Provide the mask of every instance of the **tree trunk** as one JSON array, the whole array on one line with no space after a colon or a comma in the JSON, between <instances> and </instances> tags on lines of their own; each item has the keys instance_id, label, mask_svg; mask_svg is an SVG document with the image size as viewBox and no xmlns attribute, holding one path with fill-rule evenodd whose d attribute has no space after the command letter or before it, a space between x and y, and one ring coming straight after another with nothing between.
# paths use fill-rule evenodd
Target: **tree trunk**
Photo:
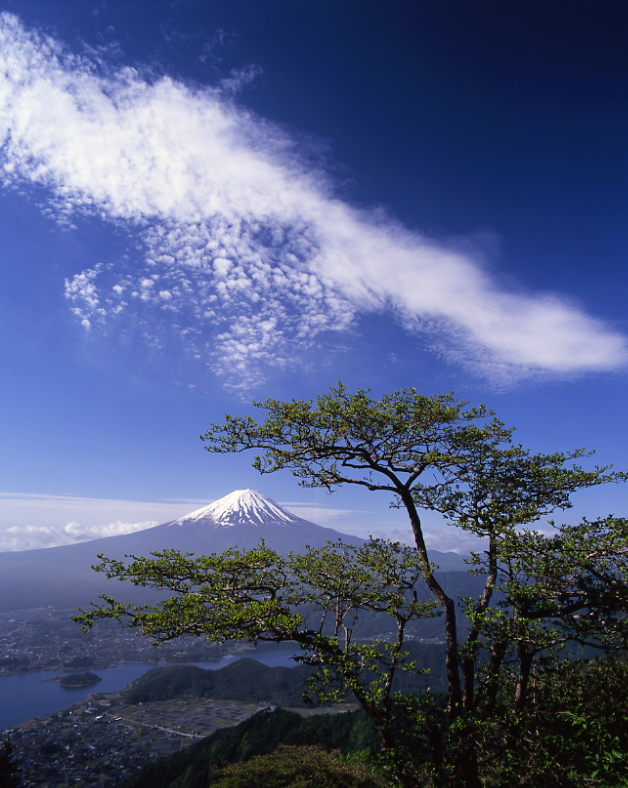
<instances>
[{"instance_id":1,"label":"tree trunk","mask_svg":"<svg viewBox=\"0 0 628 788\"><path fill-rule=\"evenodd\" d=\"M529 652L523 647L518 647L519 665L519 677L515 694L514 709L517 712L521 712L526 704L531 670L533 659L533 652Z\"/></svg>"},{"instance_id":2,"label":"tree trunk","mask_svg":"<svg viewBox=\"0 0 628 788\"><path fill-rule=\"evenodd\" d=\"M445 614L446 640L446 670L448 689L448 709L450 720L455 720L462 710L462 695L459 671L456 613L454 601L446 594L432 572L422 530L420 518L409 490L404 487L398 493L408 513L417 548L423 564L422 568L423 578L430 591L437 599Z\"/></svg>"},{"instance_id":3,"label":"tree trunk","mask_svg":"<svg viewBox=\"0 0 628 788\"><path fill-rule=\"evenodd\" d=\"M477 753L477 748L472 734L466 733L461 741L461 747L456 760L456 767L453 788L482 788L482 783L480 779L479 773Z\"/></svg>"},{"instance_id":4,"label":"tree trunk","mask_svg":"<svg viewBox=\"0 0 628 788\"><path fill-rule=\"evenodd\" d=\"M467 637L466 654L462 662L462 669L464 688L463 707L466 712L472 711L474 705L475 685L475 668L477 660L477 642L480 635L478 625L474 622ZM489 569L482 595L474 611L476 616L484 614L490 603L497 578L497 566L496 551L494 541L494 535L490 533L490 542L488 554L489 562Z\"/></svg>"},{"instance_id":5,"label":"tree trunk","mask_svg":"<svg viewBox=\"0 0 628 788\"><path fill-rule=\"evenodd\" d=\"M507 649L507 642L501 642L496 644L491 650L491 657L488 672L488 678L485 685L485 696L482 715L485 720L493 714L496 704L499 685L499 674Z\"/></svg>"}]
</instances>

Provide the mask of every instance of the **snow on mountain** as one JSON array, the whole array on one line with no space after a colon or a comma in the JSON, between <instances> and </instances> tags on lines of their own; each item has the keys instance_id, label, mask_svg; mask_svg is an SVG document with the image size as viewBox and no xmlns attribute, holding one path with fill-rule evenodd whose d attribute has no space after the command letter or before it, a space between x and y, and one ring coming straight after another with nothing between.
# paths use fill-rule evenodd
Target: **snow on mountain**
<instances>
[{"instance_id":1,"label":"snow on mountain","mask_svg":"<svg viewBox=\"0 0 628 788\"><path fill-rule=\"evenodd\" d=\"M358 545L364 543L362 539L320 526L291 514L269 498L253 490L238 490L213 503L176 520L141 531L74 544L43 549L0 554L0 611L51 605L58 608L84 606L104 592L124 601L146 602L152 599L148 590L105 578L102 573L95 573L91 568L100 553L121 560L126 556L147 556L158 551L174 550L197 555L220 553L231 548L254 549L263 539L267 546L282 554L303 552L308 544L317 549L328 541Z\"/></svg>"},{"instance_id":2,"label":"snow on mountain","mask_svg":"<svg viewBox=\"0 0 628 788\"><path fill-rule=\"evenodd\" d=\"M231 548L250 549L257 547L263 538L266 545L282 554L303 552L308 545L318 549L329 541L355 545L364 544L363 539L320 526L292 514L267 497L253 490L238 490L179 519L140 531L74 544L34 550L0 553L0 611L51 606L59 608L85 607L103 592L123 601L150 602L153 598L148 590L105 578L102 573L95 573L91 568L100 553L121 560L126 556L147 556L157 551L174 550L197 555L222 552ZM462 557L452 553L447 554L430 551L430 557L445 571L467 570Z\"/></svg>"},{"instance_id":3,"label":"snow on mountain","mask_svg":"<svg viewBox=\"0 0 628 788\"><path fill-rule=\"evenodd\" d=\"M210 504L173 521L170 526L184 526L194 523L202 523L213 528L228 527L244 524L260 527L269 525L280 526L292 526L302 524L303 520L295 516L280 506L274 501L255 490L237 490Z\"/></svg>"}]
</instances>

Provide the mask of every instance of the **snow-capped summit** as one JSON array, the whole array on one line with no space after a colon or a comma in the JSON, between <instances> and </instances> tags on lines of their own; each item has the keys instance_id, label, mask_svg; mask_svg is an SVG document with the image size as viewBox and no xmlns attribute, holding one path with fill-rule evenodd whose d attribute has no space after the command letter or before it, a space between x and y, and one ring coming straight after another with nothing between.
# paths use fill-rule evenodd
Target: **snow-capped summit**
<instances>
[{"instance_id":1,"label":"snow-capped summit","mask_svg":"<svg viewBox=\"0 0 628 788\"><path fill-rule=\"evenodd\" d=\"M215 528L231 527L244 524L258 527L270 525L277 526L294 526L303 523L302 519L295 516L280 506L274 501L255 490L247 489L235 491L214 502L172 522L170 526L183 526L193 523L200 523Z\"/></svg>"},{"instance_id":2,"label":"snow-capped summit","mask_svg":"<svg viewBox=\"0 0 628 788\"><path fill-rule=\"evenodd\" d=\"M70 545L27 551L0 553L0 611L51 606L62 608L86 606L104 592L124 601L152 603L154 599L147 590L109 580L89 567L97 561L98 553L122 560L126 556L147 556L166 550L176 550L187 554L204 555L223 552L232 548L251 549L259 546L261 539L269 547L282 554L303 552L307 545L318 549L328 542L360 545L364 540L313 523L292 514L267 497L254 490L237 490L215 502L176 520L137 532ZM454 556L458 564L453 565L450 558L453 554L431 552L432 559L448 571L466 569L462 557Z\"/></svg>"},{"instance_id":3,"label":"snow-capped summit","mask_svg":"<svg viewBox=\"0 0 628 788\"><path fill-rule=\"evenodd\" d=\"M153 600L150 591L108 580L90 568L99 553L122 560L126 556L146 556L166 550L176 550L187 554L204 555L233 549L254 549L263 541L266 545L282 554L303 552L307 546L322 547L327 541L360 544L363 540L323 527L291 514L269 498L254 490L237 490L215 502L176 520L140 531L76 544L16 553L0 553L0 611L42 606L69 607L85 606L104 591L118 599L144 603Z\"/></svg>"}]
</instances>

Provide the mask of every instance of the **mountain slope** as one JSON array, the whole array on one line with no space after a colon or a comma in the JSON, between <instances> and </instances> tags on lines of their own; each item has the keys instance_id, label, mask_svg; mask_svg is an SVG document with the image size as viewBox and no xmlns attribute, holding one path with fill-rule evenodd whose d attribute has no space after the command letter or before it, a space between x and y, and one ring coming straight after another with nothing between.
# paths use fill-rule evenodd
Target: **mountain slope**
<instances>
[{"instance_id":1,"label":"mountain slope","mask_svg":"<svg viewBox=\"0 0 628 788\"><path fill-rule=\"evenodd\" d=\"M227 763L236 763L259 754L266 754L275 750L279 744L298 745L319 744L327 750L339 750L344 754L367 750L375 753L379 751L377 734L363 711L359 711L336 714L325 714L304 718L295 713L281 709L258 713L236 726L219 729L209 737L194 743L179 753L150 763L136 773L125 778L117 784L117 788L207 788L212 783L212 771Z\"/></svg>"},{"instance_id":2,"label":"mountain slope","mask_svg":"<svg viewBox=\"0 0 628 788\"><path fill-rule=\"evenodd\" d=\"M231 547L254 548L263 538L267 545L283 553L303 551L306 544L319 548L328 540L359 544L362 540L296 517L270 499L253 490L240 490L174 521L130 534L98 539L78 544L33 550L0 553L0 611L39 607L73 607L87 605L104 591L121 599L143 599L146 592L131 585L107 580L103 575L93 572L91 565L97 562L97 554L104 553L107 557L122 558L127 554L139 556L166 549L172 549L199 554L221 552Z\"/></svg>"},{"instance_id":3,"label":"mountain slope","mask_svg":"<svg viewBox=\"0 0 628 788\"><path fill-rule=\"evenodd\" d=\"M152 593L127 583L111 581L91 569L100 553L112 558L122 558L126 555L145 556L153 552L169 549L198 554L221 552L233 547L252 549L263 539L268 546L282 553L302 552L306 545L321 547L328 541L359 545L365 540L322 527L292 514L267 497L253 490L238 490L209 505L168 523L126 535L103 538L77 544L34 550L0 553L0 611L49 606L60 608L85 606L104 592L124 601L146 602ZM432 559L440 565L442 571L466 570L463 559L455 553L439 553L434 550Z\"/></svg>"}]
</instances>

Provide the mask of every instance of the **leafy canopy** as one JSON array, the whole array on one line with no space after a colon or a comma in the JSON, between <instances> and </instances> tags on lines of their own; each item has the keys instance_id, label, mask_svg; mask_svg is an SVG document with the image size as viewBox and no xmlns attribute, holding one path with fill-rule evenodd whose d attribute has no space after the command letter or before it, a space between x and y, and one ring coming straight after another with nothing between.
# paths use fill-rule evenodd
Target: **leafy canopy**
<instances>
[{"instance_id":1,"label":"leafy canopy","mask_svg":"<svg viewBox=\"0 0 628 788\"><path fill-rule=\"evenodd\" d=\"M408 622L435 615L436 602L419 600L417 582L421 576L420 562L415 551L406 546L373 539L363 545L330 544L318 550L308 548L304 554L284 557L262 544L254 550L234 550L198 557L170 550L125 562L104 558L95 569L119 580L129 580L136 585L170 590L175 595L153 607L122 604L104 595L104 604L76 616L86 630L101 618L115 618L153 638L156 644L186 635L196 635L218 643L245 638L251 641L296 642L302 649L297 661L319 668L309 681L309 695L322 702L343 700L347 691L352 691L369 714L387 729L393 720L392 685L397 670L416 670L402 649ZM368 643L355 641L352 632L359 615L367 612L388 614L395 622L396 634L390 643L380 638Z\"/></svg>"},{"instance_id":2,"label":"leafy canopy","mask_svg":"<svg viewBox=\"0 0 628 788\"><path fill-rule=\"evenodd\" d=\"M88 628L101 617L123 620L159 641L192 634L221 642L228 639L295 641L302 647L301 661L317 667L308 691L318 699L339 699L350 689L377 727L382 747L397 780L404 785L441 785L453 788L514 784L526 757L505 756L524 732L532 741L539 730L536 686L560 667L561 649L570 643L617 651L628 644L628 521L613 517L557 526L547 535L529 527L554 511L570 508L572 494L582 488L626 480L628 474L597 466L587 470L576 462L592 454L582 449L538 455L513 442L513 432L483 406L472 408L448 394L425 396L407 388L375 400L364 390L352 394L341 384L312 401L267 401L255 405L268 411L264 421L230 415L201 435L211 453L257 451L253 464L262 474L289 469L303 486L332 489L348 483L391 494L391 504L406 510L415 541L415 549L374 539L359 548L338 544L286 558L262 544L258 549L198 557L166 551L126 563L104 558L96 569L119 579L172 592L174 596L152 608L123 605L106 596L102 605L77 617ZM447 713L431 700L394 697L391 688L396 671L421 669L407 661L403 646L408 621L443 613L447 686ZM482 551L472 557L470 571L481 575L483 586L478 596L457 600L430 562L421 519L423 510L439 512L448 524L484 539ZM373 643L359 642L353 634L357 617L367 612L385 613L394 621L395 637ZM426 586L430 602L421 601L417 587Z\"/></svg>"}]
</instances>

